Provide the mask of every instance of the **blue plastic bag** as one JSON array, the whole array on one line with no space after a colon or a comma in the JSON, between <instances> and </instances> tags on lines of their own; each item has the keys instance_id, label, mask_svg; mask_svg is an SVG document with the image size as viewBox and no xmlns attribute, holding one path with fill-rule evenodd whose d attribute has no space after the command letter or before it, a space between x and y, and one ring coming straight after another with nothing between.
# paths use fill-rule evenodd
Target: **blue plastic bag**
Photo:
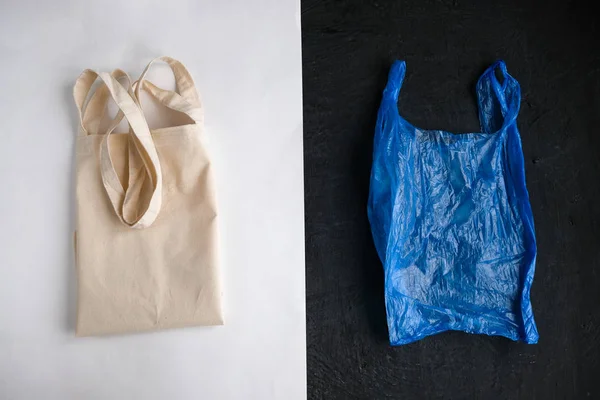
<instances>
[{"instance_id":1,"label":"blue plastic bag","mask_svg":"<svg viewBox=\"0 0 600 400\"><path fill-rule=\"evenodd\" d=\"M537 343L538 337L530 299L536 256L536 245L532 212L525 183L523 154L516 120L520 104L520 88L518 82L507 73L505 63L499 61L486 70L476 85L482 133L457 134L436 130L425 130L414 127L399 115L397 102L406 67L405 62L397 61L392 66L379 111L375 137L368 213L376 247L385 269L385 297L390 341L392 345L406 344L443 331L456 330L479 334L498 335L528 343ZM495 75L496 67L503 74L502 83Z\"/></svg>"}]
</instances>

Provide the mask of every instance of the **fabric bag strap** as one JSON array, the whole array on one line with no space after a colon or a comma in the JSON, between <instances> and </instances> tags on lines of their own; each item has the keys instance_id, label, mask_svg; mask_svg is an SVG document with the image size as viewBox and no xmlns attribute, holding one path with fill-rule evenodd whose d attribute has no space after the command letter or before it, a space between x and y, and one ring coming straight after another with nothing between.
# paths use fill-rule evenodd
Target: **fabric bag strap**
<instances>
[{"instance_id":1,"label":"fabric bag strap","mask_svg":"<svg viewBox=\"0 0 600 400\"><path fill-rule=\"evenodd\" d=\"M99 130L101 122L106 113L106 107L110 94L106 85L102 83L99 85L90 97L89 95L96 81L98 76L91 74L86 70L80 75L75 84L73 93L79 116L80 122L78 133L81 137L91 134L102 134ZM129 83L130 77L121 69L115 69L110 75L118 80L126 78ZM120 122L124 115L120 109L119 112L111 123L116 123L117 126ZM87 97L89 98L86 104Z\"/></svg>"},{"instance_id":2,"label":"fabric bag strap","mask_svg":"<svg viewBox=\"0 0 600 400\"><path fill-rule=\"evenodd\" d=\"M100 73L88 69L84 71L76 81L74 89L74 97L80 116L80 135L88 135L87 122L97 129L106 105L104 100L108 100L108 93L116 103L120 111L101 141L99 162L102 181L115 213L124 224L132 228L140 229L149 227L155 220L160 210L162 201L162 173L156 148L146 121L133 93L131 82L126 74L118 69L116 74ZM128 189L124 189L115 170L110 154L109 137L124 116L130 124L129 139L129 166L130 172ZM126 211L134 200L139 200L139 192L141 184L147 178L152 188L151 197L144 211L138 214ZM84 110L84 103L97 77L101 79L103 84L90 100ZM126 77L129 89L125 89L118 80L119 77ZM134 164L143 164L145 174L140 174L139 168Z\"/></svg>"},{"instance_id":3,"label":"fabric bag strap","mask_svg":"<svg viewBox=\"0 0 600 400\"><path fill-rule=\"evenodd\" d=\"M197 91L193 80L187 68L179 61L167 56L162 56L151 61L146 67L138 80L134 83L135 91L135 95L139 103L140 95L140 90L145 90L164 106L187 115L198 125L202 125L204 121L204 117L202 105L200 97ZM167 90L160 88L145 80L146 75L153 64L158 61L163 61L170 67L175 77L176 91Z\"/></svg>"}]
</instances>

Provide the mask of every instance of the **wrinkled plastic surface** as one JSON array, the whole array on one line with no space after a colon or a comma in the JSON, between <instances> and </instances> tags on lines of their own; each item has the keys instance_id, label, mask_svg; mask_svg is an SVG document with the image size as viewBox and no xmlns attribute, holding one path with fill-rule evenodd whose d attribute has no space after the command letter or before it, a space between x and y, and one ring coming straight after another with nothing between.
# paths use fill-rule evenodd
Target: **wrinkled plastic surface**
<instances>
[{"instance_id":1,"label":"wrinkled plastic surface","mask_svg":"<svg viewBox=\"0 0 600 400\"><path fill-rule=\"evenodd\" d=\"M518 82L507 73L505 64L500 61L491 66L480 78L476 86L482 133L457 134L436 130L425 130L414 127L399 115L397 102L406 67L405 62L397 61L392 66L379 111L374 144L374 152L368 212L376 247L385 269L385 296L390 342L394 345L406 344L443 331L456 330L479 334L498 335L535 344L539 337L534 320L530 298L536 258L536 246L533 219L525 183L523 152L516 121L520 103L520 88ZM497 67L504 79L499 81L494 72Z\"/></svg>"}]
</instances>

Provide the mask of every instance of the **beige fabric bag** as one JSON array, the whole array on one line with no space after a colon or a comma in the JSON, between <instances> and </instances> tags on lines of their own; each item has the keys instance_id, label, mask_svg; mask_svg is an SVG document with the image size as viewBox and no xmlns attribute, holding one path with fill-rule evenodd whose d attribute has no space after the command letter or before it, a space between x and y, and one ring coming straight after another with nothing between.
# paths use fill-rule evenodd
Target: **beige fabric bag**
<instances>
[{"instance_id":1,"label":"beige fabric bag","mask_svg":"<svg viewBox=\"0 0 600 400\"><path fill-rule=\"evenodd\" d=\"M181 63L169 57L160 57L173 69L178 92L161 89L143 79L154 61L149 64L133 87L124 71L116 70L111 74L85 70L74 85L74 98L82 119L76 149L76 183L77 217L75 237L75 249L78 280L78 308L76 334L82 336L132 332L200 325L223 325L219 276L217 264L216 202L210 161L203 143L203 110L191 76ZM189 124L149 131L139 100L140 90L145 90L159 103L188 117ZM110 96L121 111L106 129L101 129ZM129 123L130 133L112 133L124 116ZM86 103L87 98L98 76L102 83Z\"/></svg>"}]
</instances>

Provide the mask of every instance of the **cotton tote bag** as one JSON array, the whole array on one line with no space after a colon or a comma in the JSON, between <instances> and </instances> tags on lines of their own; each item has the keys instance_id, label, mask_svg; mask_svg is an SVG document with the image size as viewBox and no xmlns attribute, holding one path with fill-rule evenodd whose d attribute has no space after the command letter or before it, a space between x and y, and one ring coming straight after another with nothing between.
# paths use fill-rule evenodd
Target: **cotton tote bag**
<instances>
[{"instance_id":1,"label":"cotton tote bag","mask_svg":"<svg viewBox=\"0 0 600 400\"><path fill-rule=\"evenodd\" d=\"M201 102L190 74L180 62L168 57L160 57L174 72L177 91L164 90L145 80L146 73L156 59L150 63L133 86L124 72L117 70L111 74L85 70L74 85L74 96L81 122L76 147L76 191L77 217L75 237L75 249L78 280L78 305L76 335L82 336L136 332L190 326L223 324L219 275L217 260L217 212L211 164L203 142L203 112ZM145 91L160 104L185 116L188 124L152 130L148 128L139 100L140 91ZM115 119L106 124L105 114L110 97L115 101L120 111ZM128 133L112 133L123 117L128 120L130 128ZM92 96L87 98L99 76L100 83Z\"/></svg>"}]
</instances>

